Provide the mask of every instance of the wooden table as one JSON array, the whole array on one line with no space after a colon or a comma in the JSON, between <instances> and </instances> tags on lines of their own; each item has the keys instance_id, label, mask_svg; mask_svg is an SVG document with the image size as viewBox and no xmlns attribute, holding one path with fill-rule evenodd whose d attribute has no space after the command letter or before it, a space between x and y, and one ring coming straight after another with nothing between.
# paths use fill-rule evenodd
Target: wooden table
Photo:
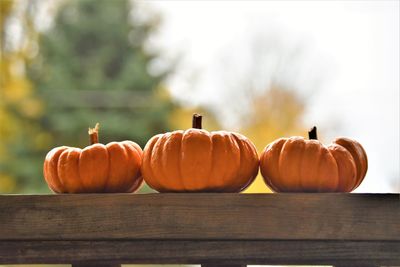
<instances>
[{"instance_id":1,"label":"wooden table","mask_svg":"<svg viewBox=\"0 0 400 267\"><path fill-rule=\"evenodd\" d=\"M0 264L20 264L35 263L52 264L71 263L75 266L117 266L121 264L200 264L204 266L244 266L248 264L320 264L340 266L359 266L400 265L400 194L222 194L209 193L205 194L86 194L64 195L0 195Z\"/></svg>"}]
</instances>

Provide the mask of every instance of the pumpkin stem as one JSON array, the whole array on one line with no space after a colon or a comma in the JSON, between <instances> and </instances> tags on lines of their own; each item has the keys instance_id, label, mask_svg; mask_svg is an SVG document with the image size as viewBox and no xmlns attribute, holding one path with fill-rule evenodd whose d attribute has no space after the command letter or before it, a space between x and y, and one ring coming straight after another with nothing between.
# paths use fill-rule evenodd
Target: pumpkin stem
<instances>
[{"instance_id":1,"label":"pumpkin stem","mask_svg":"<svg viewBox=\"0 0 400 267\"><path fill-rule=\"evenodd\" d=\"M317 129L315 125L308 133L309 139L311 140L315 140L319 139L317 137Z\"/></svg>"},{"instance_id":2,"label":"pumpkin stem","mask_svg":"<svg viewBox=\"0 0 400 267\"><path fill-rule=\"evenodd\" d=\"M99 142L99 138L98 134L99 128L99 123L96 123L95 128L89 128L88 132L90 140L90 145L91 145L95 144Z\"/></svg>"},{"instance_id":3,"label":"pumpkin stem","mask_svg":"<svg viewBox=\"0 0 400 267\"><path fill-rule=\"evenodd\" d=\"M194 115L193 113L192 128L201 129L202 129L202 116L199 114L195 113Z\"/></svg>"}]
</instances>

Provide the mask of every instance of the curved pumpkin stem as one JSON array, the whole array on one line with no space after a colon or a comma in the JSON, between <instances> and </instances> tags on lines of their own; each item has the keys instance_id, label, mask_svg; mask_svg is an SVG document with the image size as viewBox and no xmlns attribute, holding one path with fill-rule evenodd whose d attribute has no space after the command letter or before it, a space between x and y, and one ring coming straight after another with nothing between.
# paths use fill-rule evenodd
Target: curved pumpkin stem
<instances>
[{"instance_id":1,"label":"curved pumpkin stem","mask_svg":"<svg viewBox=\"0 0 400 267\"><path fill-rule=\"evenodd\" d=\"M194 115L193 113L192 128L201 129L202 129L202 116L199 114L195 113Z\"/></svg>"},{"instance_id":2,"label":"curved pumpkin stem","mask_svg":"<svg viewBox=\"0 0 400 267\"><path fill-rule=\"evenodd\" d=\"M315 140L319 139L317 137L317 129L315 125L308 133L309 139L312 140L314 139Z\"/></svg>"},{"instance_id":3,"label":"curved pumpkin stem","mask_svg":"<svg viewBox=\"0 0 400 267\"><path fill-rule=\"evenodd\" d=\"M89 128L88 132L90 140L90 145L91 145L95 144L99 142L99 138L98 134L99 128L99 123L96 123L95 128Z\"/></svg>"}]
</instances>

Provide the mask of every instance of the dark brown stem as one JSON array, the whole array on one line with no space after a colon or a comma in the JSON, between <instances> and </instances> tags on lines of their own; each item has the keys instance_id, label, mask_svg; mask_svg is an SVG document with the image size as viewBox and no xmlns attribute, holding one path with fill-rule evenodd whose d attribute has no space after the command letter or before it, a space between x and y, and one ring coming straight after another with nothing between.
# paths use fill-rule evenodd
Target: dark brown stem
<instances>
[{"instance_id":1,"label":"dark brown stem","mask_svg":"<svg viewBox=\"0 0 400 267\"><path fill-rule=\"evenodd\" d=\"M202 116L199 114L195 114L197 113L193 114L192 126L193 127L191 128L202 129Z\"/></svg>"},{"instance_id":2,"label":"dark brown stem","mask_svg":"<svg viewBox=\"0 0 400 267\"><path fill-rule=\"evenodd\" d=\"M315 140L319 139L317 137L317 129L315 125L308 133L309 139L311 140Z\"/></svg>"},{"instance_id":3,"label":"dark brown stem","mask_svg":"<svg viewBox=\"0 0 400 267\"><path fill-rule=\"evenodd\" d=\"M90 145L91 145L95 144L99 142L99 138L98 134L99 128L99 123L96 123L95 128L89 128L88 134L89 132Z\"/></svg>"}]
</instances>

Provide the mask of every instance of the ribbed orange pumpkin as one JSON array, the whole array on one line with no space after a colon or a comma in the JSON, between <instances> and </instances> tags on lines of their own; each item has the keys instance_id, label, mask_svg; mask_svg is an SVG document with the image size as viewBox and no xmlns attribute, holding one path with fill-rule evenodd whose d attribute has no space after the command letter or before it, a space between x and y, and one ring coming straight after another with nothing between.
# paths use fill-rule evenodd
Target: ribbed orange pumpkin
<instances>
[{"instance_id":1,"label":"ribbed orange pumpkin","mask_svg":"<svg viewBox=\"0 0 400 267\"><path fill-rule=\"evenodd\" d=\"M140 173L140 169L142 158L142 149L135 143L131 141L116 142L112 142L105 145L98 143L98 123L95 128L89 130L91 145L83 149L72 147L63 146L52 149L47 155L44 162L44 177L50 189L57 193L116 193L133 192L141 186L143 180Z\"/></svg>"},{"instance_id":2,"label":"ribbed orange pumpkin","mask_svg":"<svg viewBox=\"0 0 400 267\"><path fill-rule=\"evenodd\" d=\"M157 135L150 139L144 148L143 161L141 170L145 181L152 188L160 192L239 192L246 188L254 179L258 172L259 161L255 147L249 139L237 133L222 131L209 132L201 129L201 116L196 113L193 117L193 128L185 131L180 130Z\"/></svg>"},{"instance_id":3,"label":"ribbed orange pumpkin","mask_svg":"<svg viewBox=\"0 0 400 267\"><path fill-rule=\"evenodd\" d=\"M336 139L329 146L325 146L317 140L316 128L315 127L309 132L310 140L307 140L302 137L281 138L273 142L266 147L262 153L260 159L260 167L261 173L267 185L275 192L350 192L357 188L363 180L366 174L368 166L367 156L362 146L357 141L347 138L341 137Z\"/></svg>"}]
</instances>

